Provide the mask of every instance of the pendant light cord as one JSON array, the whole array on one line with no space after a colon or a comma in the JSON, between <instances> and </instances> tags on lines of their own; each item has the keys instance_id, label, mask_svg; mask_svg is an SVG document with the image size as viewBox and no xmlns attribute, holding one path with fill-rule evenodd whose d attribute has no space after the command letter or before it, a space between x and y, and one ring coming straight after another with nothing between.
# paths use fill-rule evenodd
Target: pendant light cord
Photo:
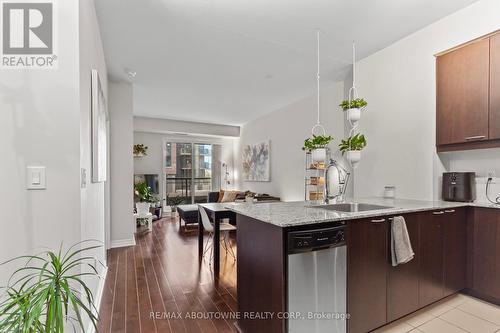
<instances>
[{"instance_id":1,"label":"pendant light cord","mask_svg":"<svg viewBox=\"0 0 500 333\"><path fill-rule=\"evenodd\" d=\"M355 99L357 98L357 93L355 85L356 79L356 52L355 43L353 40L352 47L352 86L349 91L349 104ZM349 122L351 126L351 128L349 132L349 137L352 138L357 129L358 125L357 123L352 123L349 119ZM349 148L351 151L352 147L352 141L350 141L349 144Z\"/></svg>"},{"instance_id":2,"label":"pendant light cord","mask_svg":"<svg viewBox=\"0 0 500 333\"><path fill-rule=\"evenodd\" d=\"M324 127L321 125L320 118L320 31L318 28L317 33L317 122L313 127L311 131L314 136L315 134L315 130L319 128L321 130L322 134L322 135L326 135L326 131Z\"/></svg>"},{"instance_id":3,"label":"pendant light cord","mask_svg":"<svg viewBox=\"0 0 500 333\"><path fill-rule=\"evenodd\" d=\"M356 54L355 43L353 40L352 49L352 57L353 65L353 79L352 88L355 89L356 67L355 62L356 64Z\"/></svg>"},{"instance_id":4,"label":"pendant light cord","mask_svg":"<svg viewBox=\"0 0 500 333\"><path fill-rule=\"evenodd\" d=\"M320 122L320 31L318 28L317 33L317 123L319 126Z\"/></svg>"}]
</instances>

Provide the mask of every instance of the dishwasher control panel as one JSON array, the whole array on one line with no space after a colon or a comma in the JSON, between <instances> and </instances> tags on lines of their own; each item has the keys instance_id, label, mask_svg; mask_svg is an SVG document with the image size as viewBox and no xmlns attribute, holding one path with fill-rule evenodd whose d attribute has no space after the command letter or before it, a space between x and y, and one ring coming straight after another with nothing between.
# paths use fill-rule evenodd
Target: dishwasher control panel
<instances>
[{"instance_id":1,"label":"dishwasher control panel","mask_svg":"<svg viewBox=\"0 0 500 333\"><path fill-rule=\"evenodd\" d=\"M346 244L346 237L345 226L340 226L338 227L301 231L288 232L288 254L299 253L319 250L327 248L342 246Z\"/></svg>"}]
</instances>

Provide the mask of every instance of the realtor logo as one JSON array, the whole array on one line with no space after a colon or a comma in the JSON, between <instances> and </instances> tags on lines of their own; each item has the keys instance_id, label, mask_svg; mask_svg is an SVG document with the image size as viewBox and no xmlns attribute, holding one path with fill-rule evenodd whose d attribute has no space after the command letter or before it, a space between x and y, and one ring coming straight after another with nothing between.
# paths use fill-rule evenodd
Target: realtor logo
<instances>
[{"instance_id":1,"label":"realtor logo","mask_svg":"<svg viewBox=\"0 0 500 333\"><path fill-rule=\"evenodd\" d=\"M54 68L55 62L57 58L54 54L54 11L52 1L34 2L30 3L5 0L2 4L2 60L1 64L3 68Z\"/></svg>"}]
</instances>

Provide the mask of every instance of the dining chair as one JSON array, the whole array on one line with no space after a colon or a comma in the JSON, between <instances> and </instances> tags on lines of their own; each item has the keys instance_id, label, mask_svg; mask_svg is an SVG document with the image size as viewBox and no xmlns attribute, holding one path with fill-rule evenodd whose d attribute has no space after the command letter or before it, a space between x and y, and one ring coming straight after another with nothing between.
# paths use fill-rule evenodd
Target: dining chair
<instances>
[{"instance_id":1,"label":"dining chair","mask_svg":"<svg viewBox=\"0 0 500 333\"><path fill-rule=\"evenodd\" d=\"M203 228L209 232L209 236L204 248L203 253L203 258L209 249L210 251L210 256L209 263L211 266L213 255L213 239L214 227L211 222L205 209L201 206L199 206L199 210L203 226ZM229 243L229 232L237 229L236 227L227 222L219 223L220 228L220 232L223 236L221 240L227 256L228 251L233 258L236 262L236 257L232 248Z\"/></svg>"}]
</instances>

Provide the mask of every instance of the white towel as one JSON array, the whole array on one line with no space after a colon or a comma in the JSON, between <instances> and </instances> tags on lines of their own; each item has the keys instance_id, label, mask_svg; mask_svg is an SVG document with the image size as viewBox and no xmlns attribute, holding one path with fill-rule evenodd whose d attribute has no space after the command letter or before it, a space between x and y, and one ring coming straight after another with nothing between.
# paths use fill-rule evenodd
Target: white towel
<instances>
[{"instance_id":1,"label":"white towel","mask_svg":"<svg viewBox=\"0 0 500 333\"><path fill-rule=\"evenodd\" d=\"M397 265L406 263L410 261L414 258L414 253L412 247L405 220L403 216L394 217L391 226L391 246L392 262L392 266L397 266Z\"/></svg>"}]
</instances>

